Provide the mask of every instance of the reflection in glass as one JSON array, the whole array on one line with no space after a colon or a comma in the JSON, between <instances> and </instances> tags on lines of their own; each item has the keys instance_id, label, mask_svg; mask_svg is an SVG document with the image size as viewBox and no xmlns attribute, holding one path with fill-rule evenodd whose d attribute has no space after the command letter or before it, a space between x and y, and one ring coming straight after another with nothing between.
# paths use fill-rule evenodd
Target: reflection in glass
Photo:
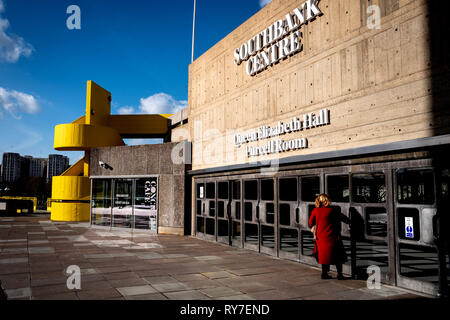
<instances>
[{"instance_id":1,"label":"reflection in glass","mask_svg":"<svg viewBox=\"0 0 450 320\"><path fill-rule=\"evenodd\" d=\"M245 236L244 238L245 242L250 243L248 244L253 244L257 245L258 243L258 225L250 223L246 223L245 226Z\"/></svg>"},{"instance_id":2,"label":"reflection in glass","mask_svg":"<svg viewBox=\"0 0 450 320\"><path fill-rule=\"evenodd\" d=\"M148 230L157 231L157 178L149 178L145 179L136 179L136 189L134 203L134 211L135 229L144 229Z\"/></svg>"},{"instance_id":3,"label":"reflection in glass","mask_svg":"<svg viewBox=\"0 0 450 320\"><path fill-rule=\"evenodd\" d=\"M363 241L356 241L356 260L357 272L358 276L365 278L367 277L367 268L372 265L380 267L382 273L387 273L389 268L388 246L386 241L377 241L365 240Z\"/></svg>"},{"instance_id":4,"label":"reflection in glass","mask_svg":"<svg viewBox=\"0 0 450 320\"><path fill-rule=\"evenodd\" d=\"M426 282L437 284L439 278L438 267L439 265L437 252L435 248L416 245L403 244L399 244L400 258L400 274L403 276Z\"/></svg>"},{"instance_id":5,"label":"reflection in glass","mask_svg":"<svg viewBox=\"0 0 450 320\"><path fill-rule=\"evenodd\" d=\"M302 251L302 255L307 256L312 256L313 251L314 247L314 240L312 232L306 230L302 230L301 232L302 242L301 241L302 246L301 247Z\"/></svg>"},{"instance_id":6,"label":"reflection in glass","mask_svg":"<svg viewBox=\"0 0 450 320\"><path fill-rule=\"evenodd\" d=\"M279 199L282 201L297 201L297 179L295 178L284 178L279 180Z\"/></svg>"},{"instance_id":7,"label":"reflection in glass","mask_svg":"<svg viewBox=\"0 0 450 320\"><path fill-rule=\"evenodd\" d=\"M402 204L434 204L434 183L433 172L431 169L427 170L411 170L401 169L397 171L397 194L398 202Z\"/></svg>"},{"instance_id":8,"label":"reflection in glass","mask_svg":"<svg viewBox=\"0 0 450 320\"><path fill-rule=\"evenodd\" d=\"M375 173L371 174L358 174L352 175L352 201L360 203L382 203L386 202L386 190L385 175L381 173Z\"/></svg>"},{"instance_id":9,"label":"reflection in glass","mask_svg":"<svg viewBox=\"0 0 450 320\"><path fill-rule=\"evenodd\" d=\"M283 251L298 254L298 230L294 229L282 228L280 228L280 250Z\"/></svg>"},{"instance_id":10,"label":"reflection in glass","mask_svg":"<svg viewBox=\"0 0 450 320\"><path fill-rule=\"evenodd\" d=\"M119 179L121 180L115 180L114 190L113 211L113 226L116 227L128 228L132 228L133 217L132 196L132 187L133 181L131 180Z\"/></svg>"},{"instance_id":11,"label":"reflection in glass","mask_svg":"<svg viewBox=\"0 0 450 320\"><path fill-rule=\"evenodd\" d=\"M387 237L387 212L386 208L382 207L368 207L365 209L366 217L366 230L368 235L382 237Z\"/></svg>"},{"instance_id":12,"label":"reflection in glass","mask_svg":"<svg viewBox=\"0 0 450 320\"><path fill-rule=\"evenodd\" d=\"M261 245L268 248L275 248L275 234L274 227L271 226L261 225L261 229L262 235L261 234L262 241Z\"/></svg>"},{"instance_id":13,"label":"reflection in glass","mask_svg":"<svg viewBox=\"0 0 450 320\"><path fill-rule=\"evenodd\" d=\"M301 197L302 201L313 202L314 202L317 197L320 193L320 178L315 176L316 177L302 177L301 180Z\"/></svg>"},{"instance_id":14,"label":"reflection in glass","mask_svg":"<svg viewBox=\"0 0 450 320\"><path fill-rule=\"evenodd\" d=\"M111 180L94 179L92 182L92 214L91 223L95 225L106 226L111 226Z\"/></svg>"},{"instance_id":15,"label":"reflection in glass","mask_svg":"<svg viewBox=\"0 0 450 320\"><path fill-rule=\"evenodd\" d=\"M333 202L349 202L349 179L348 175L339 175L337 176L328 176L327 179L327 184L328 194Z\"/></svg>"}]
</instances>

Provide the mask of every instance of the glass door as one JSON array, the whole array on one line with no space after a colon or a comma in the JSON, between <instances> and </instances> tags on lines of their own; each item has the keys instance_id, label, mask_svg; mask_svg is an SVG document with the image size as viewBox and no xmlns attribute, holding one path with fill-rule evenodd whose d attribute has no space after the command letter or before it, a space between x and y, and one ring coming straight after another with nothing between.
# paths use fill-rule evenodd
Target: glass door
<instances>
[{"instance_id":1,"label":"glass door","mask_svg":"<svg viewBox=\"0 0 450 320\"><path fill-rule=\"evenodd\" d=\"M242 239L241 234L242 223L241 218L242 217L241 210L242 197L241 186L241 181L239 180L230 181L231 185L231 201L230 205L231 215L230 217L231 221L231 232L230 236L231 238L231 245L237 247L243 247Z\"/></svg>"},{"instance_id":2,"label":"glass door","mask_svg":"<svg viewBox=\"0 0 450 320\"><path fill-rule=\"evenodd\" d=\"M260 252L275 256L277 256L277 223L275 207L275 185L274 187L275 179L262 179L260 182L260 189L259 214L258 220L259 224L260 235Z\"/></svg>"},{"instance_id":3,"label":"glass door","mask_svg":"<svg viewBox=\"0 0 450 320\"><path fill-rule=\"evenodd\" d=\"M92 182L91 220L91 224L100 226L104 226L111 227L111 208L112 210L111 201L111 187L112 181L109 179L93 179Z\"/></svg>"},{"instance_id":4,"label":"glass door","mask_svg":"<svg viewBox=\"0 0 450 320\"><path fill-rule=\"evenodd\" d=\"M244 222L244 226L243 230L244 236L244 247L255 251L259 252L259 213L258 180L254 179L252 180L244 180L244 214L243 218Z\"/></svg>"},{"instance_id":5,"label":"glass door","mask_svg":"<svg viewBox=\"0 0 450 320\"><path fill-rule=\"evenodd\" d=\"M115 179L113 186L113 198L112 221L112 227L129 228L133 228L133 179Z\"/></svg>"},{"instance_id":6,"label":"glass door","mask_svg":"<svg viewBox=\"0 0 450 320\"><path fill-rule=\"evenodd\" d=\"M398 260L397 267L397 281L400 286L435 295L438 293L439 283L439 258L435 240L437 233L436 183L435 172L430 168L401 168L396 170L395 175L396 179L395 214L397 225L396 231L397 253Z\"/></svg>"},{"instance_id":7,"label":"glass door","mask_svg":"<svg viewBox=\"0 0 450 320\"><path fill-rule=\"evenodd\" d=\"M157 189L158 185L156 176L151 178L139 179L138 178L135 182L134 211L133 209L134 217L134 227L137 229L150 230L157 233Z\"/></svg>"},{"instance_id":8,"label":"glass door","mask_svg":"<svg viewBox=\"0 0 450 320\"><path fill-rule=\"evenodd\" d=\"M299 249L300 215L298 189L298 177L280 177L278 181L278 217L277 221L279 238L279 258L289 259L297 261L299 260Z\"/></svg>"},{"instance_id":9,"label":"glass door","mask_svg":"<svg viewBox=\"0 0 450 320\"><path fill-rule=\"evenodd\" d=\"M381 274L381 281L384 283L394 283L393 268L394 264L390 252L390 248L392 244L388 236L390 230L392 230L392 223L389 204L392 203L392 192L390 187L391 176L389 170L377 170L372 167L370 171L364 167L360 167L361 171L351 174L351 199L349 213L351 224L351 251L352 275L363 280L367 278L367 268L370 266L376 266L380 268Z\"/></svg>"},{"instance_id":10,"label":"glass door","mask_svg":"<svg viewBox=\"0 0 450 320\"><path fill-rule=\"evenodd\" d=\"M231 224L230 209L230 199L229 201L230 193L230 186L228 181L218 181L217 184L218 188L217 203L217 224L216 228L217 232L217 241L226 244L230 244L230 228Z\"/></svg>"}]
</instances>

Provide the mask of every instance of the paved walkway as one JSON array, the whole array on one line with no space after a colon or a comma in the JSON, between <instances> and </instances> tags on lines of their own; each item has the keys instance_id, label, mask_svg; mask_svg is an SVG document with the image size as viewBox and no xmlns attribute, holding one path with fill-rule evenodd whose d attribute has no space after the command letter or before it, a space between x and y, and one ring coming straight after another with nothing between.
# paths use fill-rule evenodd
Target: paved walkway
<instances>
[{"instance_id":1,"label":"paved walkway","mask_svg":"<svg viewBox=\"0 0 450 320\"><path fill-rule=\"evenodd\" d=\"M148 233L91 228L87 223L70 223L50 222L48 216L27 217L0 217L0 279L10 299L82 299L150 299L155 300L170 299L183 300L224 299L228 300L311 299L319 300L326 299L340 300L355 299L369 300L376 299L408 299L420 297L404 290L385 286L378 290L368 290L364 281L350 280L320 280L320 270L297 263L278 259L248 251L199 240L191 237L167 236L153 236ZM66 270L71 264L81 267L81 290L68 290Z\"/></svg>"}]
</instances>

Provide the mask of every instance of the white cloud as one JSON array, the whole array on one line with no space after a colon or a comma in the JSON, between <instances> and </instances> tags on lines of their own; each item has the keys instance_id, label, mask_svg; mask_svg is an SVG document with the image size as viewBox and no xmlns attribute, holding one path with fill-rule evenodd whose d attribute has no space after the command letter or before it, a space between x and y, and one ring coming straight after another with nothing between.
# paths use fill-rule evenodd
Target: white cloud
<instances>
[{"instance_id":1,"label":"white cloud","mask_svg":"<svg viewBox=\"0 0 450 320\"><path fill-rule=\"evenodd\" d=\"M20 113L34 114L41 110L38 103L34 96L24 93L13 90L8 90L0 87L0 115L2 109L16 118L20 118Z\"/></svg>"},{"instance_id":2,"label":"white cloud","mask_svg":"<svg viewBox=\"0 0 450 320\"><path fill-rule=\"evenodd\" d=\"M125 114L133 114L134 112L134 107L128 106L124 106L126 107L122 107L118 109L118 113L122 115Z\"/></svg>"},{"instance_id":3,"label":"white cloud","mask_svg":"<svg viewBox=\"0 0 450 320\"><path fill-rule=\"evenodd\" d=\"M6 31L10 25L9 21L7 19L3 19L0 15L0 63L4 62L13 63L17 62L21 56L29 57L33 51L33 47L22 38L16 35L7 35ZM0 14L4 11L4 7L3 0L0 0Z\"/></svg>"},{"instance_id":4,"label":"white cloud","mask_svg":"<svg viewBox=\"0 0 450 320\"><path fill-rule=\"evenodd\" d=\"M159 93L148 97L140 99L140 104L139 109L141 113L154 114L172 114L188 106L188 102L184 100L183 101L179 101L175 99L171 96L167 94L163 93Z\"/></svg>"},{"instance_id":5,"label":"white cloud","mask_svg":"<svg viewBox=\"0 0 450 320\"><path fill-rule=\"evenodd\" d=\"M273 1L271 0L259 0L259 4L261 8L262 8L271 2Z\"/></svg>"}]
</instances>

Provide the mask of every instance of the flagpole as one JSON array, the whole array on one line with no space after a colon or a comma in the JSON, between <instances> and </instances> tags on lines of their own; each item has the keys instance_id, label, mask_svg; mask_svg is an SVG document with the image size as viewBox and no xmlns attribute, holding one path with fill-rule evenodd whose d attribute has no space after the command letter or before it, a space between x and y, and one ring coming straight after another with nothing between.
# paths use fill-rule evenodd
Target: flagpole
<instances>
[{"instance_id":1,"label":"flagpole","mask_svg":"<svg viewBox=\"0 0 450 320\"><path fill-rule=\"evenodd\" d=\"M193 25L192 42L192 51L191 64L194 60L194 56L195 38L195 33L196 15L196 0L194 0L194 4L193 21Z\"/></svg>"}]
</instances>

